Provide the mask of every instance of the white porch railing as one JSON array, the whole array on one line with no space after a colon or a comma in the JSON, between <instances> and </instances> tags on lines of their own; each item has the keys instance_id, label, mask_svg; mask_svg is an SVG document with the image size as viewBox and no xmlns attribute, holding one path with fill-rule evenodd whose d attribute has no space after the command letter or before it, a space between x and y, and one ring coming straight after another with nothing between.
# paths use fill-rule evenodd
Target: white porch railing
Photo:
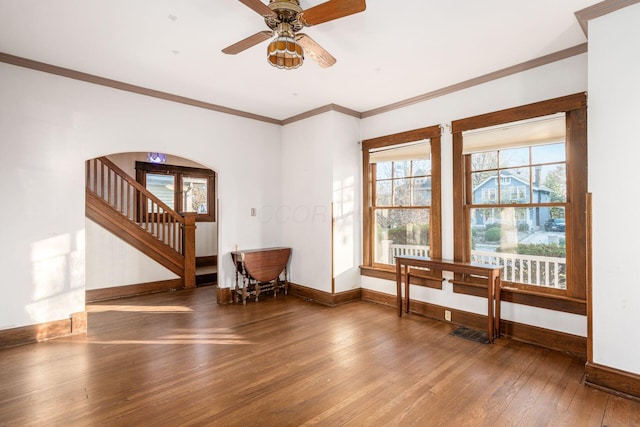
<instances>
[{"instance_id":1,"label":"white porch railing","mask_svg":"<svg viewBox=\"0 0 640 427\"><path fill-rule=\"evenodd\" d=\"M566 289L566 258L549 257L530 255L515 254L481 251L473 250L471 254L471 261L477 263L503 266L502 280L513 282L560 289ZM388 244L388 263L394 265L396 256L429 256L429 246L410 245Z\"/></svg>"},{"instance_id":2,"label":"white porch railing","mask_svg":"<svg viewBox=\"0 0 640 427\"><path fill-rule=\"evenodd\" d=\"M566 289L566 258L549 257L530 255L477 251L471 251L471 261L484 264L497 265L504 267L502 280L521 283L560 289Z\"/></svg>"},{"instance_id":3,"label":"white porch railing","mask_svg":"<svg viewBox=\"0 0 640 427\"><path fill-rule=\"evenodd\" d=\"M428 257L430 246L412 245L405 245L391 244L389 247L389 256L390 264L395 265L395 256L415 256Z\"/></svg>"}]
</instances>

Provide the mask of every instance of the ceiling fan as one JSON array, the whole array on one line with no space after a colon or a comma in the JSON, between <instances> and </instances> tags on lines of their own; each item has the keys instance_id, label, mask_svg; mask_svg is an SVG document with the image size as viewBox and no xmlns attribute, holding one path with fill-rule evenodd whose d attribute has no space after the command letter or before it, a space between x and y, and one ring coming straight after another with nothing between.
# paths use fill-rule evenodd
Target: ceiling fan
<instances>
[{"instance_id":1,"label":"ceiling fan","mask_svg":"<svg viewBox=\"0 0 640 427\"><path fill-rule=\"evenodd\" d=\"M268 62L275 67L286 69L295 69L302 65L305 53L322 67L326 68L335 64L336 60L333 56L307 35L299 32L305 27L319 24L364 11L366 7L365 0L330 0L305 10L300 7L299 0L270 0L268 6L260 0L238 0L242 3L264 17L265 22L270 30L259 32L223 49L224 54L236 54L275 36L267 48Z\"/></svg>"}]
</instances>

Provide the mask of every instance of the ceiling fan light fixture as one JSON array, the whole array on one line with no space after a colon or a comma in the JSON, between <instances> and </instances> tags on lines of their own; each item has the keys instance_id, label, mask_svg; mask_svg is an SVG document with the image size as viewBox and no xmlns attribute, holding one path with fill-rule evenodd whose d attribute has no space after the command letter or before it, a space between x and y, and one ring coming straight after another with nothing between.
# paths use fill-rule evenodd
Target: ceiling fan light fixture
<instances>
[{"instance_id":1,"label":"ceiling fan light fixture","mask_svg":"<svg viewBox=\"0 0 640 427\"><path fill-rule=\"evenodd\" d=\"M303 64L304 58L304 52L302 46L298 44L294 37L287 34L280 34L272 40L267 49L267 59L270 64L275 67L288 70L298 68Z\"/></svg>"}]
</instances>

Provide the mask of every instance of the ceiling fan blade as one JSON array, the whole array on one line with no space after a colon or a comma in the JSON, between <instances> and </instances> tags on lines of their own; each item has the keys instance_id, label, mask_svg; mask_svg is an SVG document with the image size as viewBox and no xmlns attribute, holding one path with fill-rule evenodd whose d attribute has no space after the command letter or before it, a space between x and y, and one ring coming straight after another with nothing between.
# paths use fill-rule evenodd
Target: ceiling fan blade
<instances>
[{"instance_id":1,"label":"ceiling fan blade","mask_svg":"<svg viewBox=\"0 0 640 427\"><path fill-rule=\"evenodd\" d=\"M259 0L238 0L259 14L263 16L276 16L276 13L273 11L266 5Z\"/></svg>"},{"instance_id":2,"label":"ceiling fan blade","mask_svg":"<svg viewBox=\"0 0 640 427\"><path fill-rule=\"evenodd\" d=\"M333 20L364 11L366 8L366 4L365 0L330 0L326 2L310 8L303 12L302 17L305 23L310 26Z\"/></svg>"},{"instance_id":3,"label":"ceiling fan blade","mask_svg":"<svg viewBox=\"0 0 640 427\"><path fill-rule=\"evenodd\" d=\"M296 39L302 47L304 51L305 55L307 55L322 67L325 68L332 66L336 63L336 59L316 42L305 34L301 34L296 35Z\"/></svg>"},{"instance_id":4,"label":"ceiling fan blade","mask_svg":"<svg viewBox=\"0 0 640 427\"><path fill-rule=\"evenodd\" d=\"M239 53L272 37L273 33L272 31L262 31L246 38L223 49L222 52L226 54L235 54Z\"/></svg>"}]
</instances>

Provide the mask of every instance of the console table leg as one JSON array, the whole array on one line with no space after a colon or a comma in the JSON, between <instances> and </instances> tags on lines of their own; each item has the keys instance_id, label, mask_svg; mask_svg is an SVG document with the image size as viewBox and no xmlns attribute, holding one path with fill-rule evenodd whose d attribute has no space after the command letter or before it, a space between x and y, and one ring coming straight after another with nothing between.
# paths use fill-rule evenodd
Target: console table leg
<instances>
[{"instance_id":1,"label":"console table leg","mask_svg":"<svg viewBox=\"0 0 640 427\"><path fill-rule=\"evenodd\" d=\"M405 291L406 309L406 313L410 313L410 268L411 267L407 266L405 268L406 272L405 281Z\"/></svg>"},{"instance_id":2,"label":"console table leg","mask_svg":"<svg viewBox=\"0 0 640 427\"><path fill-rule=\"evenodd\" d=\"M494 327L494 333L496 338L500 338L500 330L501 308L501 278L499 274L495 279L494 284L495 282L495 314L494 318L495 322Z\"/></svg>"},{"instance_id":3,"label":"console table leg","mask_svg":"<svg viewBox=\"0 0 640 427\"><path fill-rule=\"evenodd\" d=\"M401 281L402 283L401 265L400 261L396 257L396 280L397 302L397 306L398 316L402 318L402 290Z\"/></svg>"}]
</instances>

